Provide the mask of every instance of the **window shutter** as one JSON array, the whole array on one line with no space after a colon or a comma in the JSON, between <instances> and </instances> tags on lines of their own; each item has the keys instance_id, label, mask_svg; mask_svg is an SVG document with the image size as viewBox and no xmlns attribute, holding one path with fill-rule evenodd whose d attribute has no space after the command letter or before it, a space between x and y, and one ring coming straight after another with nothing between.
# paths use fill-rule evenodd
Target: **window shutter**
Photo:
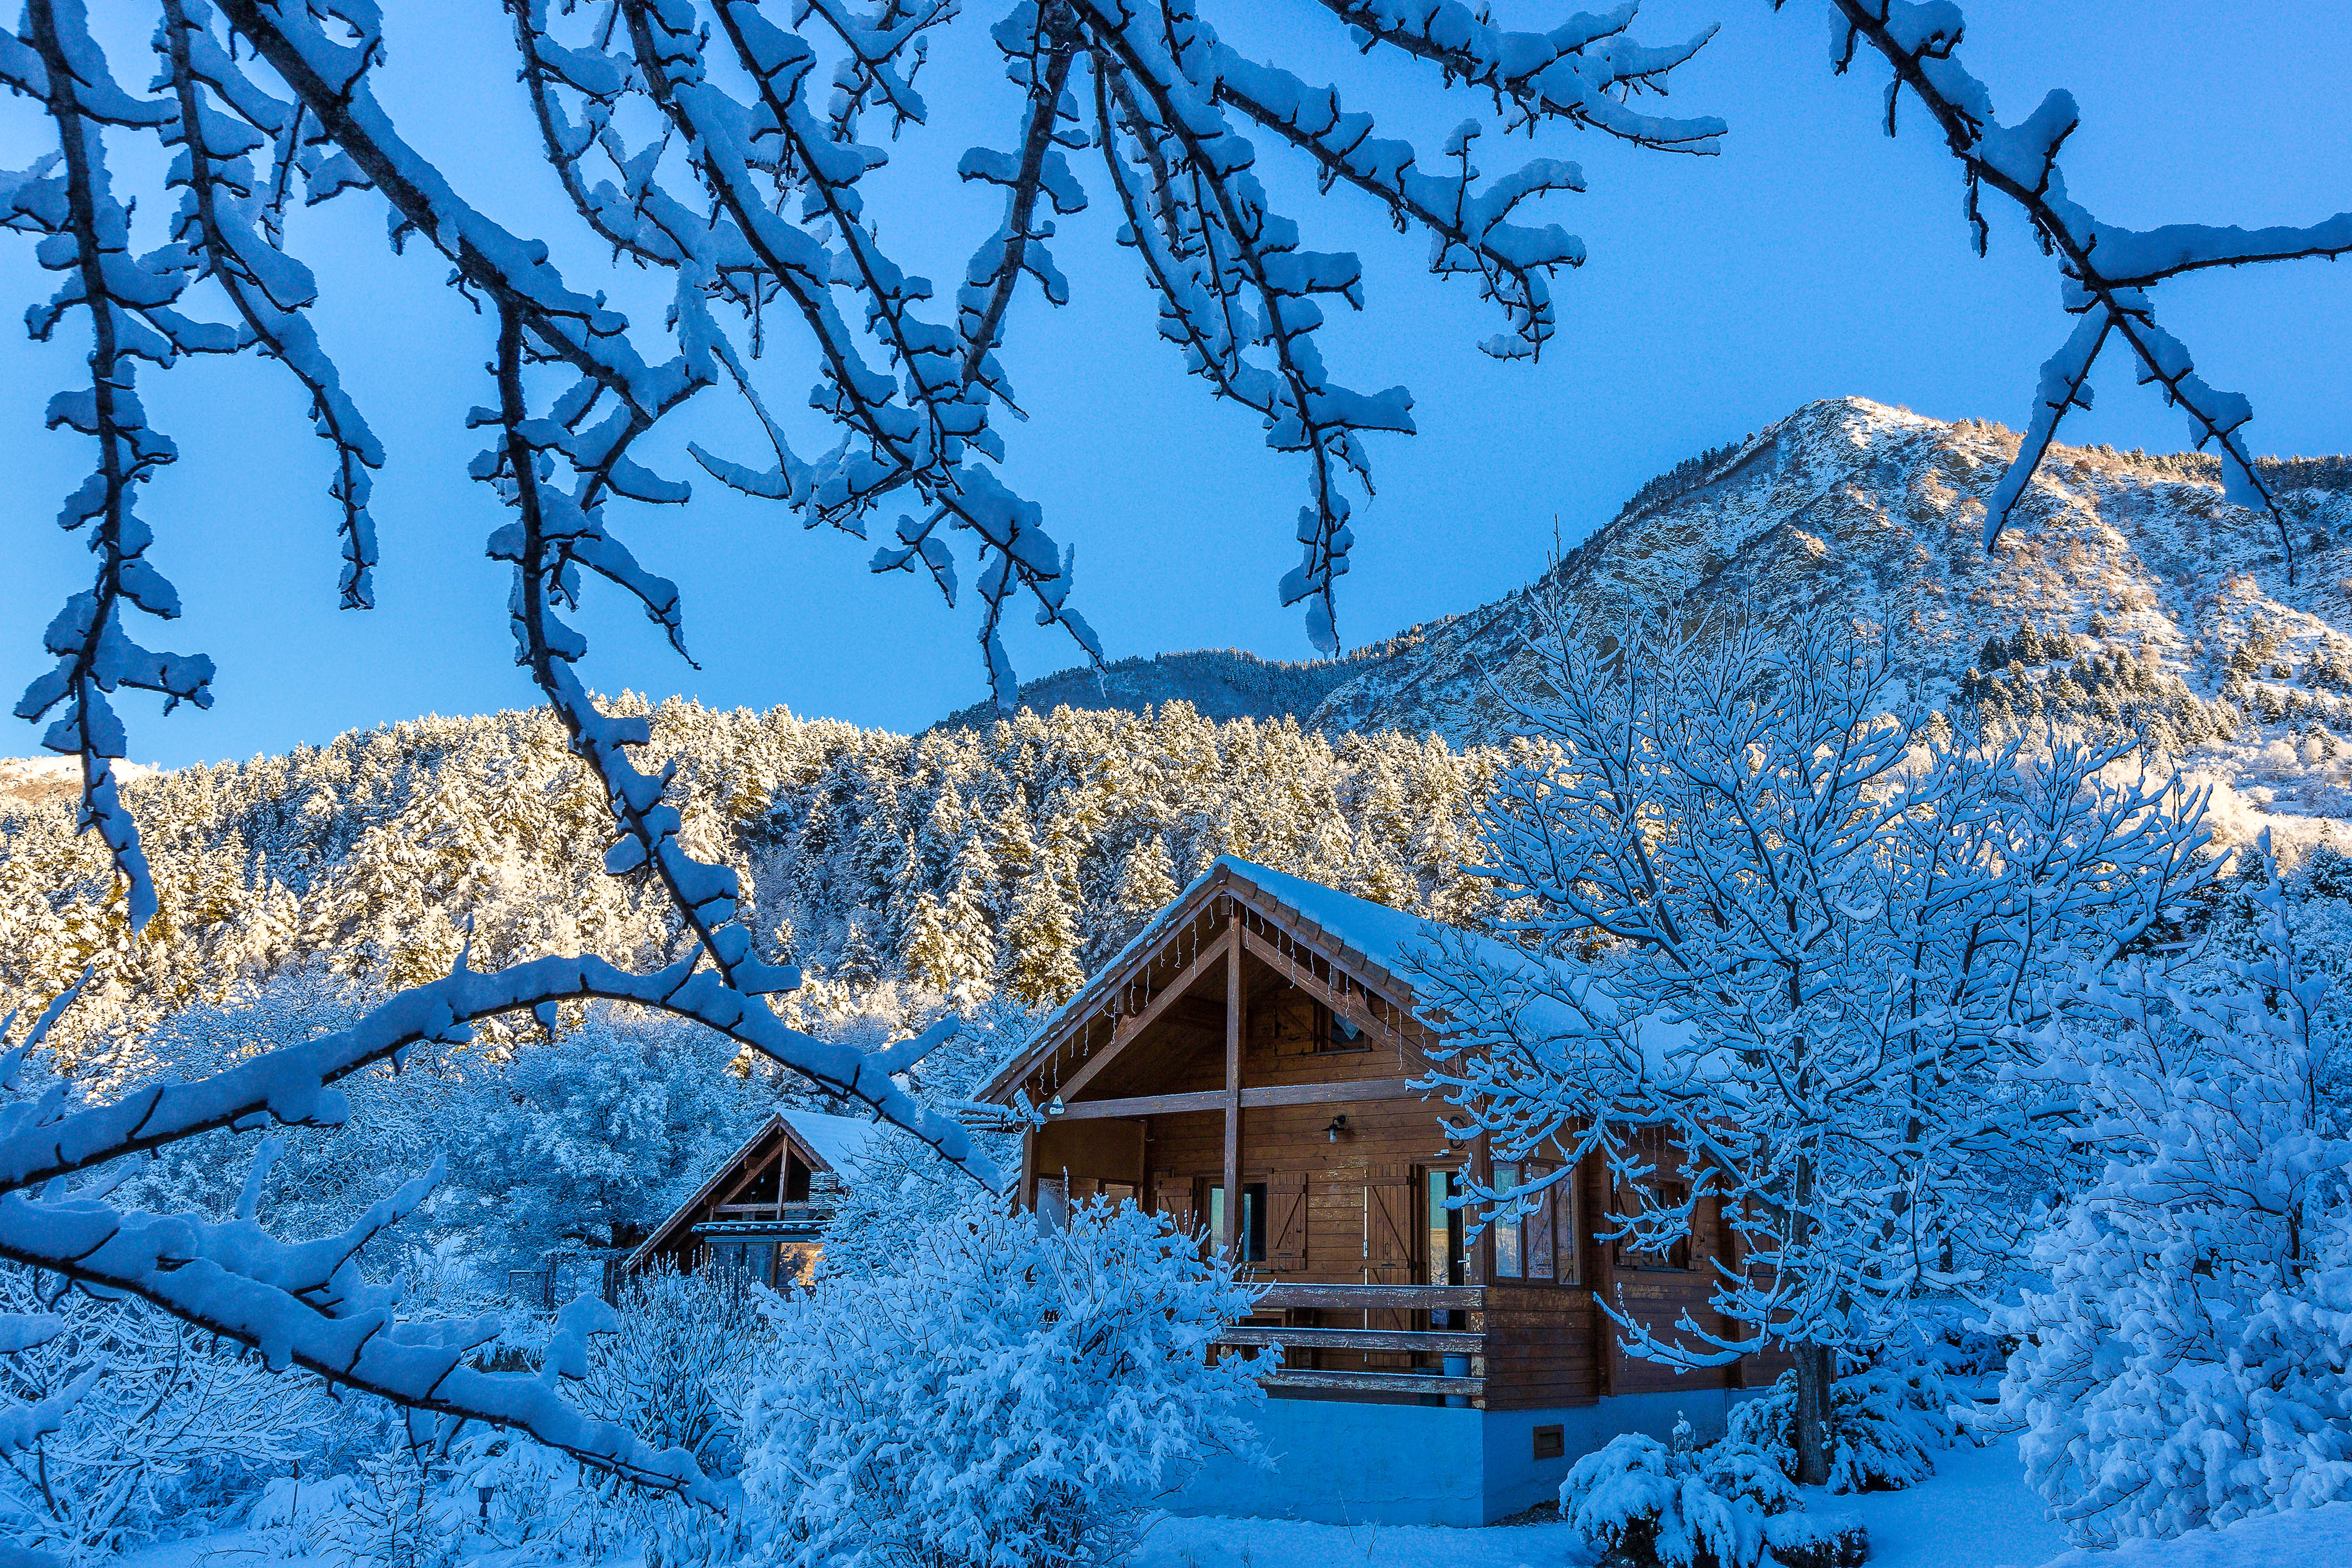
<instances>
[{"instance_id":1,"label":"window shutter","mask_svg":"<svg viewBox=\"0 0 2352 1568\"><path fill-rule=\"evenodd\" d=\"M1372 1283L1412 1283L1413 1195L1411 1166L1403 1165L1373 1165L1366 1188L1367 1228L1365 1265L1372 1273Z\"/></svg>"},{"instance_id":2,"label":"window shutter","mask_svg":"<svg viewBox=\"0 0 2352 1568\"><path fill-rule=\"evenodd\" d=\"M1193 1179L1165 1169L1154 1172L1151 1184L1151 1200L1154 1209L1171 1218L1181 1230L1190 1233L1197 1229Z\"/></svg>"},{"instance_id":3,"label":"window shutter","mask_svg":"<svg viewBox=\"0 0 2352 1568\"><path fill-rule=\"evenodd\" d=\"M1403 1285L1414 1283L1415 1193L1411 1165L1375 1164L1370 1167L1365 1192L1366 1218L1365 1260L1366 1283ZM1405 1330L1412 1327L1412 1313L1399 1310L1368 1311L1364 1327L1376 1330Z\"/></svg>"},{"instance_id":4,"label":"window shutter","mask_svg":"<svg viewBox=\"0 0 2352 1568\"><path fill-rule=\"evenodd\" d=\"M1559 1187L1546 1188L1535 1210L1521 1220L1526 1276L1532 1280L1552 1280L1555 1274L1555 1257L1553 1242L1553 1216ZM1558 1167L1529 1166L1530 1182L1549 1176Z\"/></svg>"},{"instance_id":5,"label":"window shutter","mask_svg":"<svg viewBox=\"0 0 2352 1568\"><path fill-rule=\"evenodd\" d=\"M1303 1172L1276 1171L1265 1177L1268 1210L1265 1230L1267 1240L1266 1264L1273 1271L1299 1270L1306 1267L1307 1207L1306 1200L1307 1175Z\"/></svg>"}]
</instances>

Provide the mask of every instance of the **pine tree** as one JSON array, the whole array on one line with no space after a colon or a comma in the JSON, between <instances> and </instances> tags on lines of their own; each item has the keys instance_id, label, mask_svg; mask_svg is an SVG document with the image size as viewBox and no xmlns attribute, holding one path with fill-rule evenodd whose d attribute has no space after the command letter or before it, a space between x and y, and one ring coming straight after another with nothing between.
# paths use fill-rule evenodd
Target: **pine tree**
<instances>
[{"instance_id":1,"label":"pine tree","mask_svg":"<svg viewBox=\"0 0 2352 1568\"><path fill-rule=\"evenodd\" d=\"M1076 961L1076 923L1060 883L1042 863L1023 883L1005 932L1006 964L1003 988L1011 996L1034 1008L1059 1006L1081 988L1086 978Z\"/></svg>"}]
</instances>

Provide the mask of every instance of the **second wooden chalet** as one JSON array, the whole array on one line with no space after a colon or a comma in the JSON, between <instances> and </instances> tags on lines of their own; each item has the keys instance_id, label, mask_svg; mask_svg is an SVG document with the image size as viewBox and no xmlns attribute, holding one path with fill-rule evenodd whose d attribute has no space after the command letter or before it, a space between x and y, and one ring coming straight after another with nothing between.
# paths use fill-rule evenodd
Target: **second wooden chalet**
<instances>
[{"instance_id":1,"label":"second wooden chalet","mask_svg":"<svg viewBox=\"0 0 2352 1568\"><path fill-rule=\"evenodd\" d=\"M1403 973L1432 929L1421 919L1231 857L1220 859L1048 1022L976 1098L1044 1114L1023 1139L1021 1197L1048 1213L1090 1194L1129 1197L1205 1230L1267 1288L1258 1315L1231 1333L1234 1347L1283 1346L1261 1429L1277 1469L1214 1465L1175 1500L1179 1511L1367 1521L1482 1524L1552 1497L1572 1459L1627 1430L1666 1436L1679 1414L1710 1436L1745 1388L1769 1385L1768 1369L1744 1364L1681 1375L1621 1354L1595 1292L1669 1331L1685 1312L1719 1333L1729 1328L1709 1310L1710 1260L1726 1248L1719 1215L1702 1205L1691 1242L1664 1255L1595 1239L1596 1216L1625 1208L1593 1159L1534 1215L1468 1236L1462 1211L1446 1207L1466 1174L1500 1189L1558 1168L1557 1160L1512 1165L1444 1136L1445 1108L1417 1091L1433 1041Z\"/></svg>"},{"instance_id":2,"label":"second wooden chalet","mask_svg":"<svg viewBox=\"0 0 2352 1568\"><path fill-rule=\"evenodd\" d=\"M668 1215L621 1264L632 1275L664 1261L684 1273L712 1266L743 1272L760 1283L780 1290L808 1283L822 1250L822 1235L842 1190L858 1178L859 1166L876 1132L870 1121L792 1109L772 1113L698 1190Z\"/></svg>"}]
</instances>

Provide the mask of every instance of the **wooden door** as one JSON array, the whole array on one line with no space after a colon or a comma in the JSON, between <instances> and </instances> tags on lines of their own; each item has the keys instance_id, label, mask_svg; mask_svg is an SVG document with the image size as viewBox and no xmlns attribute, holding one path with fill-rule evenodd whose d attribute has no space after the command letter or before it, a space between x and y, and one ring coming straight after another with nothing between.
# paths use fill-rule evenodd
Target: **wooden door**
<instances>
[{"instance_id":1,"label":"wooden door","mask_svg":"<svg viewBox=\"0 0 2352 1568\"><path fill-rule=\"evenodd\" d=\"M1297 1272L1307 1268L1307 1205L1306 1172L1275 1171L1265 1176L1267 1211L1265 1227L1267 1270L1275 1273Z\"/></svg>"},{"instance_id":2,"label":"wooden door","mask_svg":"<svg viewBox=\"0 0 2352 1568\"><path fill-rule=\"evenodd\" d=\"M1373 1164L1369 1170L1365 1195L1366 1233L1364 1268L1368 1284L1410 1285L1416 1281L1413 1169L1407 1164ZM1402 1332L1412 1327L1411 1312L1380 1309L1367 1313L1367 1328ZM1405 1364L1410 1359L1379 1355L1367 1358L1373 1365Z\"/></svg>"}]
</instances>

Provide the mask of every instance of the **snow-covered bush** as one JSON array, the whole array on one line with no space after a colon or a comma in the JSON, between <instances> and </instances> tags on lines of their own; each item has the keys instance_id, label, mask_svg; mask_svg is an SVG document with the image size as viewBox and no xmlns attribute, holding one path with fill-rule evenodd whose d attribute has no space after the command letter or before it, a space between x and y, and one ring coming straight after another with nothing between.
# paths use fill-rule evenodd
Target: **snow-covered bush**
<instances>
[{"instance_id":1,"label":"snow-covered bush","mask_svg":"<svg viewBox=\"0 0 2352 1568\"><path fill-rule=\"evenodd\" d=\"M2021 1424L2029 1479L2083 1542L2168 1536L2275 1510L2315 1506L2352 1493L2352 1145L2320 1118L2311 1029L2327 988L2303 962L2264 838L2265 883L2252 894L2262 917L2260 957L2229 963L2231 984L2205 995L2142 964L2084 990L2053 1032L2051 1079L2079 1095L2089 1115L2083 1141L2106 1166L2035 1246L2050 1285L1996 1314L2000 1326L2021 1338L2001 1387L2003 1413Z\"/></svg>"},{"instance_id":2,"label":"snow-covered bush","mask_svg":"<svg viewBox=\"0 0 2352 1568\"><path fill-rule=\"evenodd\" d=\"M1841 1376L1832 1387L1827 1489L1840 1494L1906 1489L1934 1474L1932 1448L1947 1444L1958 1427L1945 1409L1947 1401L1940 1375L1931 1365L1917 1362L1909 1365L1882 1364ZM1727 1420L1727 1442L1751 1447L1792 1478L1799 1472L1796 1448L1797 1380L1793 1373L1783 1373L1769 1392L1734 1406Z\"/></svg>"},{"instance_id":3,"label":"snow-covered bush","mask_svg":"<svg viewBox=\"0 0 2352 1568\"><path fill-rule=\"evenodd\" d=\"M1694 1462L1687 1448L1688 1426L1678 1422L1675 1448L1639 1433L1622 1435L1573 1465L1559 1491L1560 1516L1588 1544L1637 1568L1753 1568L1764 1556L1764 1512L1745 1499L1717 1492Z\"/></svg>"},{"instance_id":4,"label":"snow-covered bush","mask_svg":"<svg viewBox=\"0 0 2352 1568\"><path fill-rule=\"evenodd\" d=\"M74 1562L110 1556L147 1538L168 1520L241 1503L263 1484L266 1473L298 1457L325 1425L329 1406L315 1383L274 1375L253 1353L200 1332L136 1300L98 1301L55 1277L0 1265L0 1312L53 1325L56 1332L0 1359L0 1389L28 1406L59 1399L54 1425L0 1439L0 1537Z\"/></svg>"},{"instance_id":5,"label":"snow-covered bush","mask_svg":"<svg viewBox=\"0 0 2352 1568\"><path fill-rule=\"evenodd\" d=\"M465 1529L466 1510L434 1479L423 1451L396 1441L362 1462L336 1508L317 1515L312 1540L313 1552L337 1568L452 1568Z\"/></svg>"},{"instance_id":6,"label":"snow-covered bush","mask_svg":"<svg viewBox=\"0 0 2352 1568\"><path fill-rule=\"evenodd\" d=\"M777 1336L758 1374L747 1409L745 1493L779 1562L859 1568L999 1568L1012 1564L1110 1564L1133 1546L1152 1506L1210 1454L1255 1451L1248 1414L1261 1396L1251 1361L1211 1356L1212 1337L1248 1311L1251 1298L1223 1261L1161 1218L1128 1205L1087 1202L1058 1229L1024 1214L989 1212L948 1219L923 1235L898 1273L834 1279L770 1307Z\"/></svg>"},{"instance_id":7,"label":"snow-covered bush","mask_svg":"<svg viewBox=\"0 0 2352 1568\"><path fill-rule=\"evenodd\" d=\"M1697 1450L1692 1427L1678 1416L1670 1445L1635 1433L1621 1436L1574 1465L1560 1490L1560 1515L1608 1564L1626 1568L1753 1568L1768 1558L1780 1568L1853 1568L1867 1556L1867 1532L1858 1521L1843 1516L1815 1517L1803 1511L1801 1495L1774 1454L1736 1436Z\"/></svg>"},{"instance_id":8,"label":"snow-covered bush","mask_svg":"<svg viewBox=\"0 0 2352 1568\"><path fill-rule=\"evenodd\" d=\"M754 1365L771 1333L761 1306L766 1293L737 1270L709 1270L686 1275L659 1266L630 1278L616 1301L617 1332L597 1338L590 1349L588 1374L578 1391L583 1404L595 1414L623 1423L656 1446L686 1449L708 1476L730 1477L740 1469L742 1411Z\"/></svg>"},{"instance_id":9,"label":"snow-covered bush","mask_svg":"<svg viewBox=\"0 0 2352 1568\"><path fill-rule=\"evenodd\" d=\"M854 1277L898 1272L918 1253L919 1241L930 1229L959 1218L974 1219L997 1200L936 1156L919 1141L894 1128L878 1127L860 1160L860 1180L851 1186L826 1225L820 1275ZM1001 993L963 1016L958 1032L926 1057L912 1090L919 1101L951 1113L1024 1041L1038 1017ZM984 1155L1004 1166L1017 1162L1017 1145L1010 1134L974 1131L974 1140Z\"/></svg>"},{"instance_id":10,"label":"snow-covered bush","mask_svg":"<svg viewBox=\"0 0 2352 1568\"><path fill-rule=\"evenodd\" d=\"M1801 1506L1801 1494L1778 1457L1750 1442L1729 1437L1708 1448L1699 1455L1700 1472L1710 1490L1727 1499L1743 1501L1761 1515L1775 1516Z\"/></svg>"}]
</instances>

